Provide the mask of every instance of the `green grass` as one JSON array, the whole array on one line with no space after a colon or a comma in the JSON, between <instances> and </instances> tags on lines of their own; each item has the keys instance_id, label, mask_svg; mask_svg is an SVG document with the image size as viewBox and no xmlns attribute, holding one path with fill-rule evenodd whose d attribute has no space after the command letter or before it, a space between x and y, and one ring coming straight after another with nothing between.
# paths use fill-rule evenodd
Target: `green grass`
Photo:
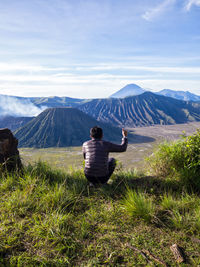
<instances>
[{"instance_id":1,"label":"green grass","mask_svg":"<svg viewBox=\"0 0 200 267\"><path fill-rule=\"evenodd\" d=\"M200 262L199 243L192 240L200 240L200 199L199 194L189 191L175 180L143 175L135 171L123 171L120 167L112 177L111 184L96 188L89 187L82 170L73 170L66 172L50 167L47 163L39 162L26 166L22 173L1 173L0 186L0 266L156 266L156 262L151 258L142 256L142 251L147 250L158 258L171 266L177 266L169 247L175 243L183 248L187 257L187 262L181 266L198 266Z\"/></svg>"},{"instance_id":2,"label":"green grass","mask_svg":"<svg viewBox=\"0 0 200 267\"><path fill-rule=\"evenodd\" d=\"M146 222L151 222L154 216L155 210L155 206L151 197L144 193L138 192L132 190L128 190L126 195L122 202L124 209L128 211L129 214L133 217L137 218L142 219Z\"/></svg>"},{"instance_id":3,"label":"green grass","mask_svg":"<svg viewBox=\"0 0 200 267\"><path fill-rule=\"evenodd\" d=\"M148 158L149 162L150 162L149 166L153 173L158 176L174 178L181 183L192 190L200 191L200 129L197 129L195 133L189 137L184 136L179 140L175 142L167 143L160 144L159 149L156 150L153 155Z\"/></svg>"}]
</instances>

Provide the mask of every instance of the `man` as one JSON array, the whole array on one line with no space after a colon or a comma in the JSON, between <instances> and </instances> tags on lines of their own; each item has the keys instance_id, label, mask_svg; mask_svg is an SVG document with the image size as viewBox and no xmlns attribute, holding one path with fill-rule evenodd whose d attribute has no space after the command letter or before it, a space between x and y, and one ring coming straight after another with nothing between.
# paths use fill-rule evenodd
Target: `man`
<instances>
[{"instance_id":1,"label":"man","mask_svg":"<svg viewBox=\"0 0 200 267\"><path fill-rule=\"evenodd\" d=\"M90 134L91 140L84 143L82 148L85 161L85 167L84 171L85 175L89 182L93 184L93 185L98 184L102 184L106 183L114 171L116 164L116 160L113 158L108 159L109 152L122 152L126 151L128 142L127 138L128 132L124 129L122 129L122 136L123 136L121 145L113 144L113 143L102 140L103 136L103 131L100 127L96 126L90 129Z\"/></svg>"}]
</instances>

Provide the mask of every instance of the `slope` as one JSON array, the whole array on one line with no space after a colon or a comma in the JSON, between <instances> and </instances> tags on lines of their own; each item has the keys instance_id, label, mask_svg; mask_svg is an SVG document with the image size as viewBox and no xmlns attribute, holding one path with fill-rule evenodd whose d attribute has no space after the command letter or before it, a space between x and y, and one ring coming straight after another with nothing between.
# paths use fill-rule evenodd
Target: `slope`
<instances>
[{"instance_id":1,"label":"slope","mask_svg":"<svg viewBox=\"0 0 200 267\"><path fill-rule=\"evenodd\" d=\"M49 107L75 107L81 103L87 102L87 100L85 99L79 99L67 97L55 97L57 96L51 97L23 97L4 95L0 94L0 118L3 118L4 116L23 117L31 117L36 116Z\"/></svg>"},{"instance_id":2,"label":"slope","mask_svg":"<svg viewBox=\"0 0 200 267\"><path fill-rule=\"evenodd\" d=\"M20 127L21 127L27 123L35 117L20 117L6 116L2 116L4 117L0 117L0 128L8 128L13 131Z\"/></svg>"},{"instance_id":3,"label":"slope","mask_svg":"<svg viewBox=\"0 0 200 267\"><path fill-rule=\"evenodd\" d=\"M81 105L78 108L84 112L92 116L98 120L104 122L111 123L116 126L124 126L128 127L145 126L157 124L170 124L183 123L200 120L200 104L198 103L189 102L178 100L168 97L157 95L150 92L146 92L141 95L129 97L122 99L111 98L109 99L95 99L91 101Z\"/></svg>"},{"instance_id":4,"label":"slope","mask_svg":"<svg viewBox=\"0 0 200 267\"><path fill-rule=\"evenodd\" d=\"M75 107L81 103L84 102L88 101L84 99L80 99L68 97L60 97L54 96L52 97L42 97L30 98L30 101L34 104L39 107L45 106L46 107Z\"/></svg>"},{"instance_id":5,"label":"slope","mask_svg":"<svg viewBox=\"0 0 200 267\"><path fill-rule=\"evenodd\" d=\"M20 147L36 147L40 148L47 147L54 147L77 146L82 145L83 142L89 139L89 131L92 126L98 125L104 129L104 135L105 139L113 141L121 141L121 130L117 128L111 126L97 121L93 118L89 116L81 111L74 108L49 108L44 111L24 126L15 132L15 136L18 138Z\"/></svg>"}]
</instances>

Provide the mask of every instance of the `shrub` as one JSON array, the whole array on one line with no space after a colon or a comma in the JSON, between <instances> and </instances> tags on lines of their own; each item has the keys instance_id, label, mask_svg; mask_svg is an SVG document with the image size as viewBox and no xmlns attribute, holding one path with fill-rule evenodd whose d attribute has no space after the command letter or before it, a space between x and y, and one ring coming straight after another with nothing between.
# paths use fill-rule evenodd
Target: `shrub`
<instances>
[{"instance_id":1,"label":"shrub","mask_svg":"<svg viewBox=\"0 0 200 267\"><path fill-rule=\"evenodd\" d=\"M132 190L128 190L126 195L122 203L124 209L127 210L130 215L136 218L140 218L147 222L151 222L152 218L154 217L155 211L155 205L153 204L153 200L144 193L138 192Z\"/></svg>"},{"instance_id":2,"label":"shrub","mask_svg":"<svg viewBox=\"0 0 200 267\"><path fill-rule=\"evenodd\" d=\"M193 217L190 213L186 212L181 212L178 210L175 209L170 212L169 220L171 227L175 227L177 229L189 229L191 228L192 220L193 222Z\"/></svg>"},{"instance_id":3,"label":"shrub","mask_svg":"<svg viewBox=\"0 0 200 267\"><path fill-rule=\"evenodd\" d=\"M164 194L163 198L161 200L161 206L166 210L171 210L177 206L177 200L170 194Z\"/></svg>"},{"instance_id":4,"label":"shrub","mask_svg":"<svg viewBox=\"0 0 200 267\"><path fill-rule=\"evenodd\" d=\"M183 136L181 140L174 142L161 144L156 152L151 156L147 159L150 165L151 170L158 176L167 177L167 176L174 177L178 177L183 184L187 187L191 187L191 188L200 190L200 130L197 130L194 134L188 137Z\"/></svg>"}]
</instances>

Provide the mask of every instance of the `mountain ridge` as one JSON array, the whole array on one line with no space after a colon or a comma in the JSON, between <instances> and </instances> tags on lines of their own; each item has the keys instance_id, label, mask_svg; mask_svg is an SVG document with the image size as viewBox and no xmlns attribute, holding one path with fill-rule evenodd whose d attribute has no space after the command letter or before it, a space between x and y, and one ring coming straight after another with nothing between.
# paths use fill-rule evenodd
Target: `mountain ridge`
<instances>
[{"instance_id":1,"label":"mountain ridge","mask_svg":"<svg viewBox=\"0 0 200 267\"><path fill-rule=\"evenodd\" d=\"M92 116L98 120L122 127L132 127L145 126L159 124L169 124L184 123L197 120L200 120L200 103L179 100L169 97L158 95L151 92L146 92L142 94L137 96L127 97L123 99L112 98L106 99L95 99L91 101L81 105L78 108L84 112Z\"/></svg>"},{"instance_id":2,"label":"mountain ridge","mask_svg":"<svg viewBox=\"0 0 200 267\"><path fill-rule=\"evenodd\" d=\"M184 123L199 120L200 112L199 107L200 103L180 100L147 91L142 94L135 96L131 96L123 98L115 98L91 99L89 100L64 97L62 98L58 97L44 98L37 99L37 104L43 106L44 101L49 105L61 105L61 107L66 107L67 101L72 101L74 106L72 106L84 112L98 121L101 121L106 123L110 123L117 127L135 127L152 125L157 124L169 124ZM18 126L22 126L26 121L26 119L19 119L7 116L8 117L7 124L0 118L0 126L16 129ZM42 112L42 108L39 108L38 111ZM35 110L33 106L29 106ZM54 100L58 101L55 104ZM17 107L19 109L18 104Z\"/></svg>"},{"instance_id":3,"label":"mountain ridge","mask_svg":"<svg viewBox=\"0 0 200 267\"><path fill-rule=\"evenodd\" d=\"M47 108L52 107L77 107L85 103L93 101L94 99L73 98L65 96L61 97L56 96L46 97L23 97L6 95L0 94L0 117L4 116L23 117L29 117L36 116L40 113ZM193 94L188 91L187 92L183 91L176 91L169 89L164 89L158 92L154 92L155 94L162 95L175 98L175 99L191 101L200 102L200 96ZM111 95L109 98L125 98L131 95L139 95L149 91L142 88L136 84L129 84L127 85Z\"/></svg>"},{"instance_id":4,"label":"mountain ridge","mask_svg":"<svg viewBox=\"0 0 200 267\"><path fill-rule=\"evenodd\" d=\"M200 102L200 96L192 93L188 91L177 91L170 89L164 89L156 93L164 96L165 96L174 98L179 100L190 101Z\"/></svg>"},{"instance_id":5,"label":"mountain ridge","mask_svg":"<svg viewBox=\"0 0 200 267\"><path fill-rule=\"evenodd\" d=\"M20 127L24 126L27 123L35 117L17 117L9 116L5 116L0 118L0 128L8 128L12 131L14 131Z\"/></svg>"}]
</instances>

